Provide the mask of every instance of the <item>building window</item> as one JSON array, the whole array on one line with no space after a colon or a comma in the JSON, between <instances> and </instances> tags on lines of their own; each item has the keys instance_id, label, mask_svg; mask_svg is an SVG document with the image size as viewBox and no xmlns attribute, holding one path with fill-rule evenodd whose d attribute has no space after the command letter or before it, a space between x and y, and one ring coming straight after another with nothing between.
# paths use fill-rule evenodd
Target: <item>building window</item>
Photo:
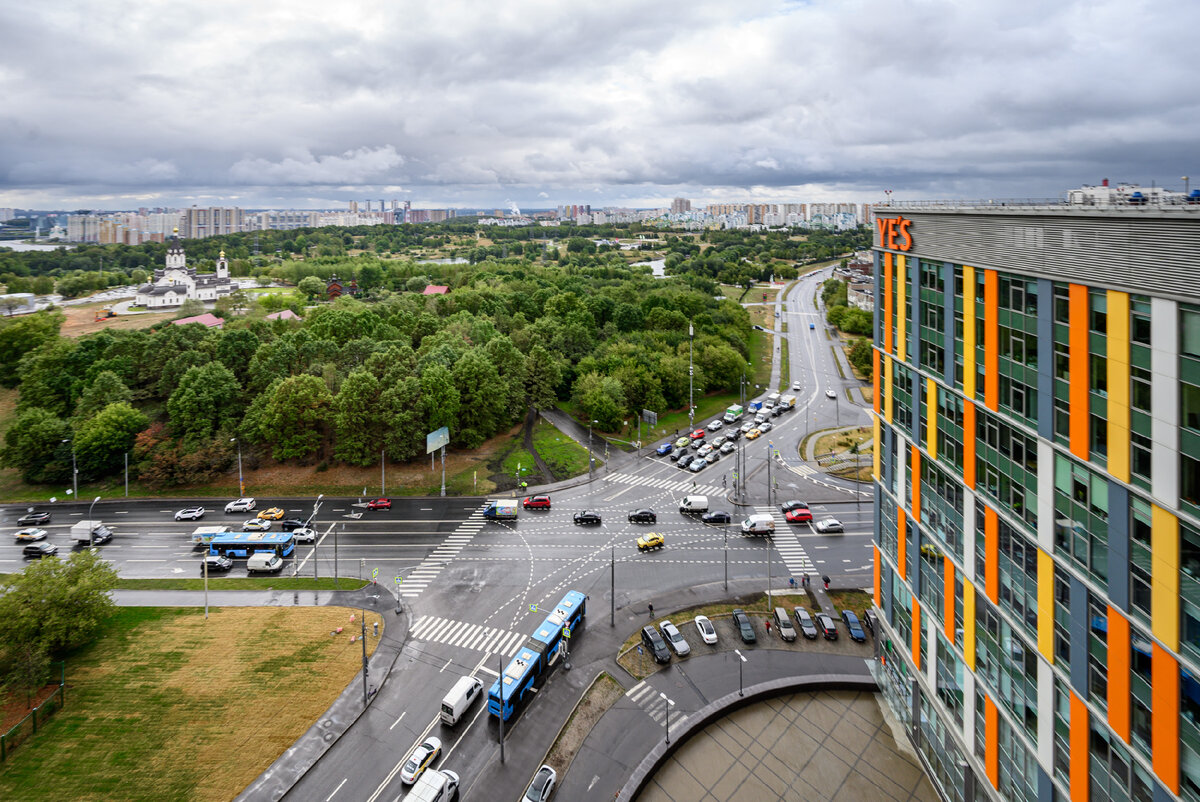
<instances>
[{"instance_id":1,"label":"building window","mask_svg":"<svg viewBox=\"0 0 1200 802\"><path fill-rule=\"evenodd\" d=\"M1089 378L1091 391L1103 395L1107 395L1107 360L1106 356L1094 354L1089 354Z\"/></svg>"},{"instance_id":2,"label":"building window","mask_svg":"<svg viewBox=\"0 0 1200 802\"><path fill-rule=\"evenodd\" d=\"M1133 408L1149 414L1151 412L1152 386L1152 375L1149 370L1136 366L1131 366L1131 403Z\"/></svg>"},{"instance_id":3,"label":"building window","mask_svg":"<svg viewBox=\"0 0 1200 802\"><path fill-rule=\"evenodd\" d=\"M1069 286L1065 284L1056 283L1053 288L1054 304L1054 318L1055 322L1065 325L1070 325L1070 313Z\"/></svg>"},{"instance_id":4,"label":"building window","mask_svg":"<svg viewBox=\"0 0 1200 802\"><path fill-rule=\"evenodd\" d=\"M1065 665L1070 663L1071 644L1070 639L1071 615L1070 592L1070 583L1069 576L1066 570L1056 565L1054 569L1054 594L1055 598L1054 611L1054 644L1056 660Z\"/></svg>"},{"instance_id":5,"label":"building window","mask_svg":"<svg viewBox=\"0 0 1200 802\"><path fill-rule=\"evenodd\" d=\"M1091 291L1089 294L1089 327L1091 331L1103 334L1107 332L1107 316L1106 312L1107 302L1107 297L1105 293L1101 291Z\"/></svg>"},{"instance_id":6,"label":"building window","mask_svg":"<svg viewBox=\"0 0 1200 802\"><path fill-rule=\"evenodd\" d=\"M1150 322L1151 306L1148 299L1133 295L1131 299L1131 338L1132 342L1147 346L1151 345L1151 327Z\"/></svg>"},{"instance_id":7,"label":"building window","mask_svg":"<svg viewBox=\"0 0 1200 802\"><path fill-rule=\"evenodd\" d=\"M1200 309L1181 307L1180 312L1181 333L1180 338L1180 352L1185 355L1200 358Z\"/></svg>"},{"instance_id":8,"label":"building window","mask_svg":"<svg viewBox=\"0 0 1200 802\"><path fill-rule=\"evenodd\" d=\"M1134 432L1131 436L1132 453L1131 470L1135 477L1139 477L1149 484L1151 477L1151 448L1152 444L1150 438Z\"/></svg>"},{"instance_id":9,"label":"building window","mask_svg":"<svg viewBox=\"0 0 1200 802\"><path fill-rule=\"evenodd\" d=\"M1088 608L1089 613L1088 662L1088 682L1090 700L1099 707L1107 708L1107 668L1108 660L1107 637L1108 627L1106 606L1089 593Z\"/></svg>"}]
</instances>

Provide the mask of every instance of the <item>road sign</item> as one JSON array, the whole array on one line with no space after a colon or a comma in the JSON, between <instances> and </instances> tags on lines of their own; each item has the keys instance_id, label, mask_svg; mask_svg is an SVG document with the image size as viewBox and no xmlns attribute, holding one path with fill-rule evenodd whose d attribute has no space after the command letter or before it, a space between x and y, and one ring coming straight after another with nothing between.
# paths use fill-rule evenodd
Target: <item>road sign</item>
<instances>
[{"instance_id":1,"label":"road sign","mask_svg":"<svg viewBox=\"0 0 1200 802\"><path fill-rule=\"evenodd\" d=\"M564 638L569 639L570 639L571 635L571 628L569 627L564 627Z\"/></svg>"},{"instance_id":2,"label":"road sign","mask_svg":"<svg viewBox=\"0 0 1200 802\"><path fill-rule=\"evenodd\" d=\"M403 579L401 576L397 576L394 578L397 585L401 585L403 583Z\"/></svg>"},{"instance_id":3,"label":"road sign","mask_svg":"<svg viewBox=\"0 0 1200 802\"><path fill-rule=\"evenodd\" d=\"M647 409L643 409L642 414L642 420L652 426L657 425L657 413Z\"/></svg>"},{"instance_id":4,"label":"road sign","mask_svg":"<svg viewBox=\"0 0 1200 802\"><path fill-rule=\"evenodd\" d=\"M531 604L530 603L529 608L531 612L538 612L538 605L536 604Z\"/></svg>"},{"instance_id":5,"label":"road sign","mask_svg":"<svg viewBox=\"0 0 1200 802\"><path fill-rule=\"evenodd\" d=\"M377 567L372 569L371 576L373 581L376 579L379 573L379 569Z\"/></svg>"},{"instance_id":6,"label":"road sign","mask_svg":"<svg viewBox=\"0 0 1200 802\"><path fill-rule=\"evenodd\" d=\"M441 427L441 428L427 434L427 454L430 454L448 445L449 437L448 427Z\"/></svg>"}]
</instances>

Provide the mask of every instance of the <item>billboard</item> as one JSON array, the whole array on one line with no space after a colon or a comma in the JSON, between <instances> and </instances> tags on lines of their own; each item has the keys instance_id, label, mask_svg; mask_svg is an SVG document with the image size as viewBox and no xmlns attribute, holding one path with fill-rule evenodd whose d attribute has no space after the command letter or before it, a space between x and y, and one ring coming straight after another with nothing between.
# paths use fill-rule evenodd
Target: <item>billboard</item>
<instances>
[{"instance_id":1,"label":"billboard","mask_svg":"<svg viewBox=\"0 0 1200 802\"><path fill-rule=\"evenodd\" d=\"M449 439L449 434L448 427L443 427L428 434L426 438L427 448L427 454L432 453L448 445Z\"/></svg>"}]
</instances>

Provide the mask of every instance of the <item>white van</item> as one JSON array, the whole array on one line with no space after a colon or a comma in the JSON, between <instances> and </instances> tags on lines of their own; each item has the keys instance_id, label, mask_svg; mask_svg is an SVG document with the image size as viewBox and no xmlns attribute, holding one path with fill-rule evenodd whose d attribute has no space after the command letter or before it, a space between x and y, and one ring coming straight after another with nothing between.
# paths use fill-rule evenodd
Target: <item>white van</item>
<instances>
[{"instance_id":1,"label":"white van","mask_svg":"<svg viewBox=\"0 0 1200 802\"><path fill-rule=\"evenodd\" d=\"M257 552L250 555L247 561L247 572L251 574L256 573L279 573L282 569L284 565L284 561L276 554L269 552Z\"/></svg>"},{"instance_id":2,"label":"white van","mask_svg":"<svg viewBox=\"0 0 1200 802\"><path fill-rule=\"evenodd\" d=\"M743 534L755 535L764 534L773 534L775 530L775 522L772 516L768 514L756 514L748 517L742 524L742 530Z\"/></svg>"},{"instance_id":3,"label":"white van","mask_svg":"<svg viewBox=\"0 0 1200 802\"><path fill-rule=\"evenodd\" d=\"M461 677L441 701L441 720L452 727L465 712L482 694L482 682L476 677Z\"/></svg>"},{"instance_id":4,"label":"white van","mask_svg":"<svg viewBox=\"0 0 1200 802\"><path fill-rule=\"evenodd\" d=\"M417 782L405 797L408 802L446 802L457 798L460 779L457 773L447 770L439 770L430 768L421 774Z\"/></svg>"},{"instance_id":5,"label":"white van","mask_svg":"<svg viewBox=\"0 0 1200 802\"><path fill-rule=\"evenodd\" d=\"M700 513L707 512L709 508L708 500L707 496L701 495L689 495L679 500L679 511L682 513Z\"/></svg>"}]
</instances>

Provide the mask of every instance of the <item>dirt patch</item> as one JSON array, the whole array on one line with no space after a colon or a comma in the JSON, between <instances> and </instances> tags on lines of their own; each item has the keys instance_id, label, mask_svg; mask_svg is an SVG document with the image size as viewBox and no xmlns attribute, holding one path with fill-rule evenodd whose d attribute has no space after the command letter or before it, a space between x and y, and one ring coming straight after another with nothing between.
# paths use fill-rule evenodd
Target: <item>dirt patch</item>
<instances>
[{"instance_id":1,"label":"dirt patch","mask_svg":"<svg viewBox=\"0 0 1200 802\"><path fill-rule=\"evenodd\" d=\"M55 682L39 689L28 697L23 693L12 693L0 700L0 733L5 733L31 712L34 708L38 707L58 689L59 685Z\"/></svg>"},{"instance_id":2,"label":"dirt patch","mask_svg":"<svg viewBox=\"0 0 1200 802\"><path fill-rule=\"evenodd\" d=\"M589 688L577 706L552 747L547 757L547 763L558 772L560 777L564 775L577 752L594 726L609 708L623 696L624 688L609 674L602 672Z\"/></svg>"},{"instance_id":3,"label":"dirt patch","mask_svg":"<svg viewBox=\"0 0 1200 802\"><path fill-rule=\"evenodd\" d=\"M118 316L104 321L95 321L95 314L106 304L95 303L60 307L67 317L60 332L63 337L78 337L109 329L129 330L147 328L161 321L173 318L177 311Z\"/></svg>"}]
</instances>

